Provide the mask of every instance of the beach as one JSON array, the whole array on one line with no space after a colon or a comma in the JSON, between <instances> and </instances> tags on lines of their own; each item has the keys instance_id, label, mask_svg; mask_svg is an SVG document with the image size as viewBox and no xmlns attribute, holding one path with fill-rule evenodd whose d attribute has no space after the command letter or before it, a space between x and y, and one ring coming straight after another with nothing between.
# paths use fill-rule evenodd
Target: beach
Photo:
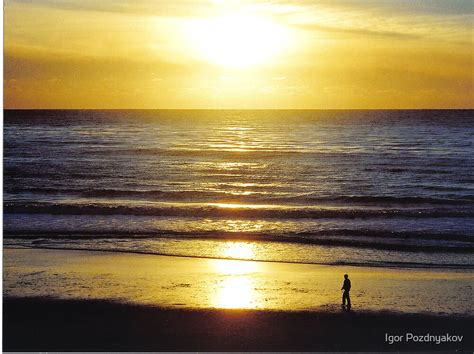
<instances>
[{"instance_id":1,"label":"beach","mask_svg":"<svg viewBox=\"0 0 474 354\"><path fill-rule=\"evenodd\" d=\"M472 272L460 271L324 266L301 264L258 262L100 252L29 249L4 249L4 350L77 351L83 350L184 351L216 351L247 350L251 351L380 350L472 350L472 311L470 307ZM462 335L462 342L426 342L402 341L389 344L386 336L407 334ZM349 274L353 283L351 313L340 309L340 287L344 272Z\"/></svg>"}]
</instances>

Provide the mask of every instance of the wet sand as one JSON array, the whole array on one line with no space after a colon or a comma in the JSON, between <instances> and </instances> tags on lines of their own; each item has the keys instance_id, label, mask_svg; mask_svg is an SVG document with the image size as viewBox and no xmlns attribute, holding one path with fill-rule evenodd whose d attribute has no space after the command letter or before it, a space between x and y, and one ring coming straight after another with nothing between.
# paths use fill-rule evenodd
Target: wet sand
<instances>
[{"instance_id":1,"label":"wet sand","mask_svg":"<svg viewBox=\"0 0 474 354\"><path fill-rule=\"evenodd\" d=\"M410 270L236 261L96 252L26 249L4 249L4 350L60 351L109 350L123 351L174 350L196 351L263 350L273 351L354 350L445 350L472 349L473 316L471 306L473 276L471 271ZM407 333L441 335L464 335L461 343L419 343L403 341L389 345L384 334L403 335ZM350 314L340 309L340 290L343 273L349 273L353 283L351 294L354 306Z\"/></svg>"},{"instance_id":2,"label":"wet sand","mask_svg":"<svg viewBox=\"0 0 474 354\"><path fill-rule=\"evenodd\" d=\"M102 299L178 308L239 308L281 310L338 311L341 300L341 287L344 273L348 273L352 282L351 296L354 310L441 314L472 314L471 301L474 276L472 271L413 269L398 269L259 262L161 256L105 252L70 251L35 249L4 249L4 295L16 297L54 297L66 299Z\"/></svg>"}]
</instances>

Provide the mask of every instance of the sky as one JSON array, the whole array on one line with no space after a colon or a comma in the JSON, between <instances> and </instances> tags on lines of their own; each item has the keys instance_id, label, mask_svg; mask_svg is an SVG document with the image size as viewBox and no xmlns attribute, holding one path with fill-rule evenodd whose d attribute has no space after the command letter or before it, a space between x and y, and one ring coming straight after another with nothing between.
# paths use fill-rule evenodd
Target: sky
<instances>
[{"instance_id":1,"label":"sky","mask_svg":"<svg viewBox=\"0 0 474 354\"><path fill-rule=\"evenodd\" d=\"M196 108L315 109L440 108L474 108L474 60L474 3L470 0L369 0L363 1L333 0L253 1L213 0L4 0L4 108L155 108L188 109Z\"/></svg>"}]
</instances>

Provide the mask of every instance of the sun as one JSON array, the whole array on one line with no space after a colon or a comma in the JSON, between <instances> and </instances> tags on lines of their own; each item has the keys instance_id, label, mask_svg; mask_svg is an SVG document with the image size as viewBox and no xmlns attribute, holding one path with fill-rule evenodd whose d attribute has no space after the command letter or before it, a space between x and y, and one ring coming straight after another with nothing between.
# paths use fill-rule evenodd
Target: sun
<instances>
[{"instance_id":1,"label":"sun","mask_svg":"<svg viewBox=\"0 0 474 354\"><path fill-rule=\"evenodd\" d=\"M197 20L187 29L194 53L198 58L217 65L225 67L239 68L272 62L280 54L284 51L288 43L289 37L288 29L266 17L246 14L231 14Z\"/></svg>"}]
</instances>

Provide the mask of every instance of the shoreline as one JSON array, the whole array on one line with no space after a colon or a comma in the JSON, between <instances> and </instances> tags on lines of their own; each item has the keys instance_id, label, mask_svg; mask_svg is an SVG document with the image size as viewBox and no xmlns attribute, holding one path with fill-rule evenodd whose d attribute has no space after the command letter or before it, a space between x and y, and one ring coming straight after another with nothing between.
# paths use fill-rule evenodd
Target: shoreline
<instances>
[{"instance_id":1,"label":"shoreline","mask_svg":"<svg viewBox=\"0 0 474 354\"><path fill-rule=\"evenodd\" d=\"M3 346L4 351L324 351L342 351L369 350L376 351L415 350L472 350L472 335L473 317L457 316L441 316L421 314L399 314L383 312L327 312L212 309L174 309L101 300L64 300L38 297L30 298L4 297L3 302L4 337ZM407 334L438 336L462 336L462 342L417 342L405 339ZM403 336L403 340L389 344L390 336Z\"/></svg>"},{"instance_id":2,"label":"shoreline","mask_svg":"<svg viewBox=\"0 0 474 354\"><path fill-rule=\"evenodd\" d=\"M221 260L266 263L305 265L341 267L370 268L374 268L398 270L445 271L458 271L462 272L474 270L474 265L468 264L444 264L424 263L384 262L383 264L367 263L362 264L353 262L341 263L324 263L297 261L286 261L259 259L252 259L229 257L219 257L178 254L174 254L142 251L136 250L108 249L95 249L76 247L78 248L52 247L42 246L4 245L4 249L19 250L50 250L80 252L95 252L99 253L141 255L149 256L170 257L198 259Z\"/></svg>"}]
</instances>

